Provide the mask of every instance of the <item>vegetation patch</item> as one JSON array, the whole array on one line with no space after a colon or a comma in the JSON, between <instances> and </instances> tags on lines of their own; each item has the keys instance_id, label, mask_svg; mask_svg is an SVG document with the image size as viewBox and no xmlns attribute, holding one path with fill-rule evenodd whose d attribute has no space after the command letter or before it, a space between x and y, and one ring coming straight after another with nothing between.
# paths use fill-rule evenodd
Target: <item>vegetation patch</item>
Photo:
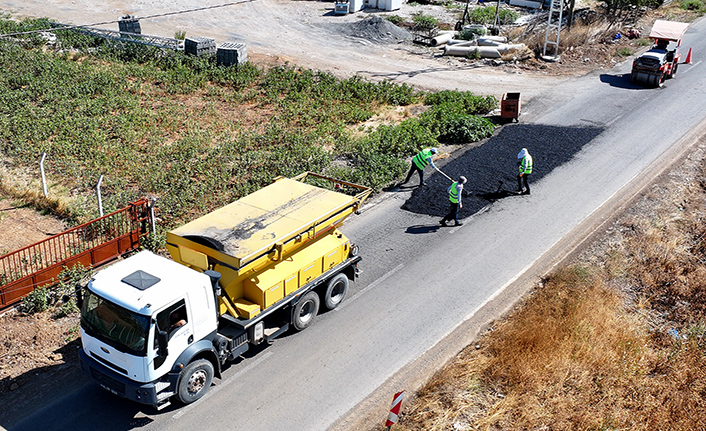
<instances>
[{"instance_id":1,"label":"vegetation patch","mask_svg":"<svg viewBox=\"0 0 706 431\"><path fill-rule=\"evenodd\" d=\"M5 69L0 79L0 148L14 168L34 166L45 151L49 181L86 198L78 205L62 206L61 214L79 221L94 217L97 212L91 198L98 178L103 174L102 199L107 212L146 195L156 196L161 219L167 228L223 205L264 186L278 175L291 176L306 171L337 175L378 189L398 179L408 158L423 147L447 140L457 143L485 135L491 124L470 118L458 121L459 133L443 135L435 121L412 119L352 135L350 129L384 110L426 101L434 109L444 109L445 100L427 98L429 94L387 81L371 82L358 77L339 79L330 74L286 65L263 70L249 63L236 67L219 67L213 57L197 57L140 45L111 43L71 30L56 30L56 50L43 49L45 42L34 33L23 42L1 39L0 61ZM484 115L496 107L497 101L459 92L465 115ZM51 27L45 20L15 22L2 20L0 27L5 33Z\"/></svg>"}]
</instances>

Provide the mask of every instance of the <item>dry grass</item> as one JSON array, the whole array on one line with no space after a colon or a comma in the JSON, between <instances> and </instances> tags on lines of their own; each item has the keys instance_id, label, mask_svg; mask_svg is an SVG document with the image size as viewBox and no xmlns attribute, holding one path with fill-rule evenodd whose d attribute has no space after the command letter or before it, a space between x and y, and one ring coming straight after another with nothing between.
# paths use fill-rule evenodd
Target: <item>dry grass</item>
<instances>
[{"instance_id":1,"label":"dry grass","mask_svg":"<svg viewBox=\"0 0 706 431\"><path fill-rule=\"evenodd\" d=\"M475 346L470 346L426 384L405 407L395 430L699 430L706 429L706 343L703 337L706 332L706 225L706 183L692 180L705 176L706 168L700 168L706 143L702 143L699 159L694 159L657 185L576 263L553 274L509 316L496 324Z\"/></svg>"}]
</instances>

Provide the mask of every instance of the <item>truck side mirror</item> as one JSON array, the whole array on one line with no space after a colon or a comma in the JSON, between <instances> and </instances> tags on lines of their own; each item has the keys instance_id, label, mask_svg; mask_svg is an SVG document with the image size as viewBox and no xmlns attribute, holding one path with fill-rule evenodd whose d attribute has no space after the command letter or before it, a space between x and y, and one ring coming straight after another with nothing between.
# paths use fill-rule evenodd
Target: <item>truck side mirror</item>
<instances>
[{"instance_id":1,"label":"truck side mirror","mask_svg":"<svg viewBox=\"0 0 706 431\"><path fill-rule=\"evenodd\" d=\"M81 286L77 284L75 292L76 296L76 304L79 309L82 309L83 301L83 293L82 288Z\"/></svg>"},{"instance_id":2,"label":"truck side mirror","mask_svg":"<svg viewBox=\"0 0 706 431\"><path fill-rule=\"evenodd\" d=\"M168 333L165 331L159 330L157 331L158 343L158 352L159 356L163 356L164 357L168 356Z\"/></svg>"}]
</instances>

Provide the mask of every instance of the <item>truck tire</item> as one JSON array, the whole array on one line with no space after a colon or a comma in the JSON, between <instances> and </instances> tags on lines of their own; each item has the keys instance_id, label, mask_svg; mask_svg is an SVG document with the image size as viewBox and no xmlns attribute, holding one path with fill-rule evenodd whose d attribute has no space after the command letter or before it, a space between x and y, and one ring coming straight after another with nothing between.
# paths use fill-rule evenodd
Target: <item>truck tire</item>
<instances>
[{"instance_id":1,"label":"truck tire","mask_svg":"<svg viewBox=\"0 0 706 431\"><path fill-rule=\"evenodd\" d=\"M349 285L349 279L344 273L340 273L328 280L323 299L324 305L327 310L334 310L343 301L347 293Z\"/></svg>"},{"instance_id":2,"label":"truck tire","mask_svg":"<svg viewBox=\"0 0 706 431\"><path fill-rule=\"evenodd\" d=\"M311 291L303 296L298 303L294 307L292 323L293 327L296 331L301 331L307 328L311 324L318 313L319 305L319 297L315 292Z\"/></svg>"},{"instance_id":3,"label":"truck tire","mask_svg":"<svg viewBox=\"0 0 706 431\"><path fill-rule=\"evenodd\" d=\"M210 387L214 374L214 368L211 362L205 359L200 359L189 364L181 371L179 381L177 388L177 394L180 401L185 404L189 404L194 402L203 397Z\"/></svg>"}]
</instances>

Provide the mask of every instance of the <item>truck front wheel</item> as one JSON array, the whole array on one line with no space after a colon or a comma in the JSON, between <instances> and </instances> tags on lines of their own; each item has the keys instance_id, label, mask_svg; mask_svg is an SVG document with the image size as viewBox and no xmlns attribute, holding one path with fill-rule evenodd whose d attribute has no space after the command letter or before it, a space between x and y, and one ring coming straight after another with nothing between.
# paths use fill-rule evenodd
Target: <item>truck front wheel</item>
<instances>
[{"instance_id":1,"label":"truck front wheel","mask_svg":"<svg viewBox=\"0 0 706 431\"><path fill-rule=\"evenodd\" d=\"M324 296L324 305L329 311L334 309L345 299L349 285L348 277L344 273L340 273L328 280Z\"/></svg>"},{"instance_id":2,"label":"truck front wheel","mask_svg":"<svg viewBox=\"0 0 706 431\"><path fill-rule=\"evenodd\" d=\"M316 292L311 291L302 297L300 301L295 306L293 313L293 326L296 331L301 331L305 329L310 325L317 314L319 309L319 298Z\"/></svg>"},{"instance_id":3,"label":"truck front wheel","mask_svg":"<svg viewBox=\"0 0 706 431\"><path fill-rule=\"evenodd\" d=\"M194 402L201 398L208 390L212 382L214 374L214 368L210 361L204 359L200 359L189 364L182 370L178 385L178 399L185 404L189 404Z\"/></svg>"}]
</instances>

